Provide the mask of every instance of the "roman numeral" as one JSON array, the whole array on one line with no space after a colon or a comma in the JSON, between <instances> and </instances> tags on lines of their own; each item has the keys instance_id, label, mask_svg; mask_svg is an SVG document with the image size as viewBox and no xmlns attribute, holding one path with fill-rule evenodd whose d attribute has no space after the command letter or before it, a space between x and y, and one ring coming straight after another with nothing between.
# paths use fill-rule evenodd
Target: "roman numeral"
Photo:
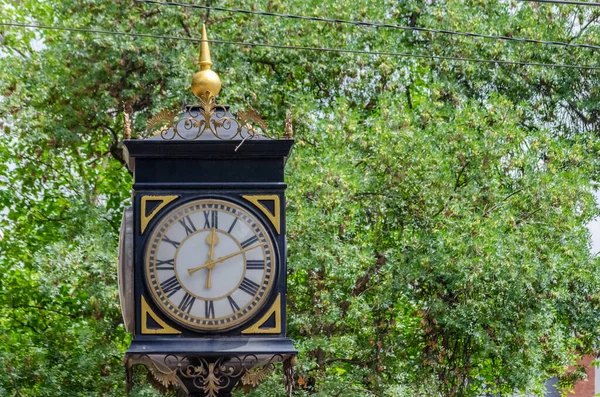
<instances>
[{"instance_id":1,"label":"roman numeral","mask_svg":"<svg viewBox=\"0 0 600 397\"><path fill-rule=\"evenodd\" d=\"M265 261L263 260L247 260L246 263L246 269L251 270L264 270L265 266Z\"/></svg>"},{"instance_id":2,"label":"roman numeral","mask_svg":"<svg viewBox=\"0 0 600 397\"><path fill-rule=\"evenodd\" d=\"M242 248L246 248L251 245L257 242L258 241L258 237L255 235L253 236L241 243Z\"/></svg>"},{"instance_id":3,"label":"roman numeral","mask_svg":"<svg viewBox=\"0 0 600 397\"><path fill-rule=\"evenodd\" d=\"M162 241L172 244L177 250L178 246L179 248L180 242L177 242L170 239L165 235L164 237L163 235Z\"/></svg>"},{"instance_id":4,"label":"roman numeral","mask_svg":"<svg viewBox=\"0 0 600 397\"><path fill-rule=\"evenodd\" d=\"M240 285L239 289L251 295L255 295L257 293L260 286L251 280L245 277Z\"/></svg>"},{"instance_id":5,"label":"roman numeral","mask_svg":"<svg viewBox=\"0 0 600 397\"><path fill-rule=\"evenodd\" d=\"M215 316L214 301L205 301L205 317L208 318L213 318L214 320Z\"/></svg>"},{"instance_id":6,"label":"roman numeral","mask_svg":"<svg viewBox=\"0 0 600 397\"><path fill-rule=\"evenodd\" d=\"M210 211L203 211L203 212L205 219L204 228L218 228L218 213L215 209Z\"/></svg>"},{"instance_id":7,"label":"roman numeral","mask_svg":"<svg viewBox=\"0 0 600 397\"><path fill-rule=\"evenodd\" d=\"M157 260L156 263L156 270L174 270L174 259L171 259L167 260Z\"/></svg>"},{"instance_id":8,"label":"roman numeral","mask_svg":"<svg viewBox=\"0 0 600 397\"><path fill-rule=\"evenodd\" d=\"M235 301L231 296L228 296L227 298L234 313L240 310L240 308Z\"/></svg>"},{"instance_id":9,"label":"roman numeral","mask_svg":"<svg viewBox=\"0 0 600 397\"><path fill-rule=\"evenodd\" d=\"M191 234L197 230L191 219L188 215L181 219L179 222L185 229L186 233L186 235L190 235Z\"/></svg>"},{"instance_id":10,"label":"roman numeral","mask_svg":"<svg viewBox=\"0 0 600 397\"><path fill-rule=\"evenodd\" d=\"M238 218L234 218L234 219L230 226L228 230L228 232L230 235L234 227L238 220Z\"/></svg>"},{"instance_id":11,"label":"roman numeral","mask_svg":"<svg viewBox=\"0 0 600 397\"><path fill-rule=\"evenodd\" d=\"M189 314L195 302L196 298L192 296L188 293L187 292L181 301L181 302L179 306L179 309Z\"/></svg>"},{"instance_id":12,"label":"roman numeral","mask_svg":"<svg viewBox=\"0 0 600 397\"><path fill-rule=\"evenodd\" d=\"M174 276L170 278L161 283L161 288L168 298L169 297L170 297L179 291L182 287L178 280L176 276Z\"/></svg>"}]
</instances>

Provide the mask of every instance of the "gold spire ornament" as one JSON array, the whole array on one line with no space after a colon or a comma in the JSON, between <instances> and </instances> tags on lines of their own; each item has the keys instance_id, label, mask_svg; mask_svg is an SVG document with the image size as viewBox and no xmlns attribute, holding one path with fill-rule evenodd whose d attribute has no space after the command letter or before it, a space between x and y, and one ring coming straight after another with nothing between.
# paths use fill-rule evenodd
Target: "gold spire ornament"
<instances>
[{"instance_id":1,"label":"gold spire ornament","mask_svg":"<svg viewBox=\"0 0 600 397\"><path fill-rule=\"evenodd\" d=\"M199 58L200 71L194 74L191 87L192 91L196 97L201 98L205 96L208 91L209 96L216 97L219 93L221 89L221 81L217 73L211 70L212 61L211 60L209 45L205 26L203 23L202 28L202 35L200 49L200 60Z\"/></svg>"},{"instance_id":2,"label":"gold spire ornament","mask_svg":"<svg viewBox=\"0 0 600 397\"><path fill-rule=\"evenodd\" d=\"M221 90L221 80L217 73L211 70L212 63L206 27L203 23L200 43L199 70L193 76L191 86L192 93L200 100L196 104L187 106L182 110L163 109L148 121L146 132L151 139L176 140L216 139L225 140L242 140L236 149L248 139L270 139L267 130L267 123L254 109L250 108L245 111L241 110L237 112L237 117L230 113L229 107L217 104L217 96ZM286 130L291 138L291 124Z\"/></svg>"}]
</instances>

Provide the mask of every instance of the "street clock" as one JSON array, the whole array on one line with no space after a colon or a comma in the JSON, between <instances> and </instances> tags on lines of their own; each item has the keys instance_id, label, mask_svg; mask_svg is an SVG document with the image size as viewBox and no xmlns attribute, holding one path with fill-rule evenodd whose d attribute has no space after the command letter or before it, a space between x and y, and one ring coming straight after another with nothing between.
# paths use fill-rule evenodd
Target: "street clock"
<instances>
[{"instance_id":1,"label":"street clock","mask_svg":"<svg viewBox=\"0 0 600 397\"><path fill-rule=\"evenodd\" d=\"M283 362L289 375L296 351L286 335L286 239L284 166L293 144L290 127L282 139L268 137L266 123L252 110L239 112L235 117L228 107L215 103L221 84L218 75L213 71L204 27L199 70L193 78L192 90L201 102L180 112L162 111L149 121L148 128L155 134L149 139L124 141L129 170L134 174L132 207L125 210L121 229L119 264L119 286L122 311L127 331L134 336L124 360L130 378L133 364L145 364L160 385L166 388L181 387L191 396L227 397L238 383L247 388L254 387L272 370L275 363Z\"/></svg>"}]
</instances>

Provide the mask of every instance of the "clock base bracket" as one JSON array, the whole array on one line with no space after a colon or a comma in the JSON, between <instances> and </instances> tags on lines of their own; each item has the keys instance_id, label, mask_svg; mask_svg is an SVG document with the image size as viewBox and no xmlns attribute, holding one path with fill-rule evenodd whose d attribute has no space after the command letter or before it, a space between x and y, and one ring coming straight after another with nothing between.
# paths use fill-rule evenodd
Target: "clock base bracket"
<instances>
[{"instance_id":1,"label":"clock base bracket","mask_svg":"<svg viewBox=\"0 0 600 397\"><path fill-rule=\"evenodd\" d=\"M137 345L129 349L125 356L124 363L126 369L128 384L128 390L133 384L132 369L134 365L145 365L153 379L152 385L162 392L182 390L190 397L229 397L232 390L237 386L248 391L258 386L273 370L275 364L283 362L287 388L291 391L291 386L293 382L293 371L295 352L268 352L264 351L260 352L264 347L250 346L255 352L239 347L236 352L189 352L189 344L186 352L168 352L158 353L159 348L149 349L148 345ZM280 344L285 345L292 342L285 338L280 338ZM143 352L135 352L138 348L142 348Z\"/></svg>"}]
</instances>

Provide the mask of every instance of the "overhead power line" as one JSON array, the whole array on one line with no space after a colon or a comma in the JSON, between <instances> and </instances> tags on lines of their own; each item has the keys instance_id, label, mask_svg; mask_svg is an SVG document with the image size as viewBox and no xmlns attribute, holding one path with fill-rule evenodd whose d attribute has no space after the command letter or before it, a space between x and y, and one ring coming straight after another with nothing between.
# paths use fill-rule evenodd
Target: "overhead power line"
<instances>
[{"instance_id":1,"label":"overhead power line","mask_svg":"<svg viewBox=\"0 0 600 397\"><path fill-rule=\"evenodd\" d=\"M562 68L582 70L600 70L599 66L545 63L474 58L470 58L453 56L445 56L429 54L401 53L397 52L375 51L345 49L335 48L285 45L262 43L243 42L220 40L206 40L211 43L235 45L247 47L264 47L289 50L293 50L317 52L345 53L374 56L375 55L397 57L418 58L457 61L492 64L501 64L523 66ZM109 35L151 38L178 41L199 42L203 41L198 38L192 38L177 36L173 36L139 33L101 30L96 29L76 28L16 23L8 23L0 22L0 26L6 26L39 29L52 30Z\"/></svg>"},{"instance_id":2,"label":"overhead power line","mask_svg":"<svg viewBox=\"0 0 600 397\"><path fill-rule=\"evenodd\" d=\"M559 0L521 0L519 1L527 2L542 3L546 3L564 5L590 6L600 6L600 3L594 2L575 1Z\"/></svg>"},{"instance_id":3,"label":"overhead power line","mask_svg":"<svg viewBox=\"0 0 600 397\"><path fill-rule=\"evenodd\" d=\"M297 15L229 8L176 2L172 1L146 0L136 0L136 2L196 9L208 10L232 13L239 13L253 15L293 19L342 24L346 24L363 27L386 28L410 31L426 32L429 33L488 39L495 40L537 44L588 49L599 50L600 46L587 44L567 43L568 42L539 40L527 38L498 35L489 35L477 33L446 30L407 26L375 22L359 21Z\"/></svg>"}]
</instances>

